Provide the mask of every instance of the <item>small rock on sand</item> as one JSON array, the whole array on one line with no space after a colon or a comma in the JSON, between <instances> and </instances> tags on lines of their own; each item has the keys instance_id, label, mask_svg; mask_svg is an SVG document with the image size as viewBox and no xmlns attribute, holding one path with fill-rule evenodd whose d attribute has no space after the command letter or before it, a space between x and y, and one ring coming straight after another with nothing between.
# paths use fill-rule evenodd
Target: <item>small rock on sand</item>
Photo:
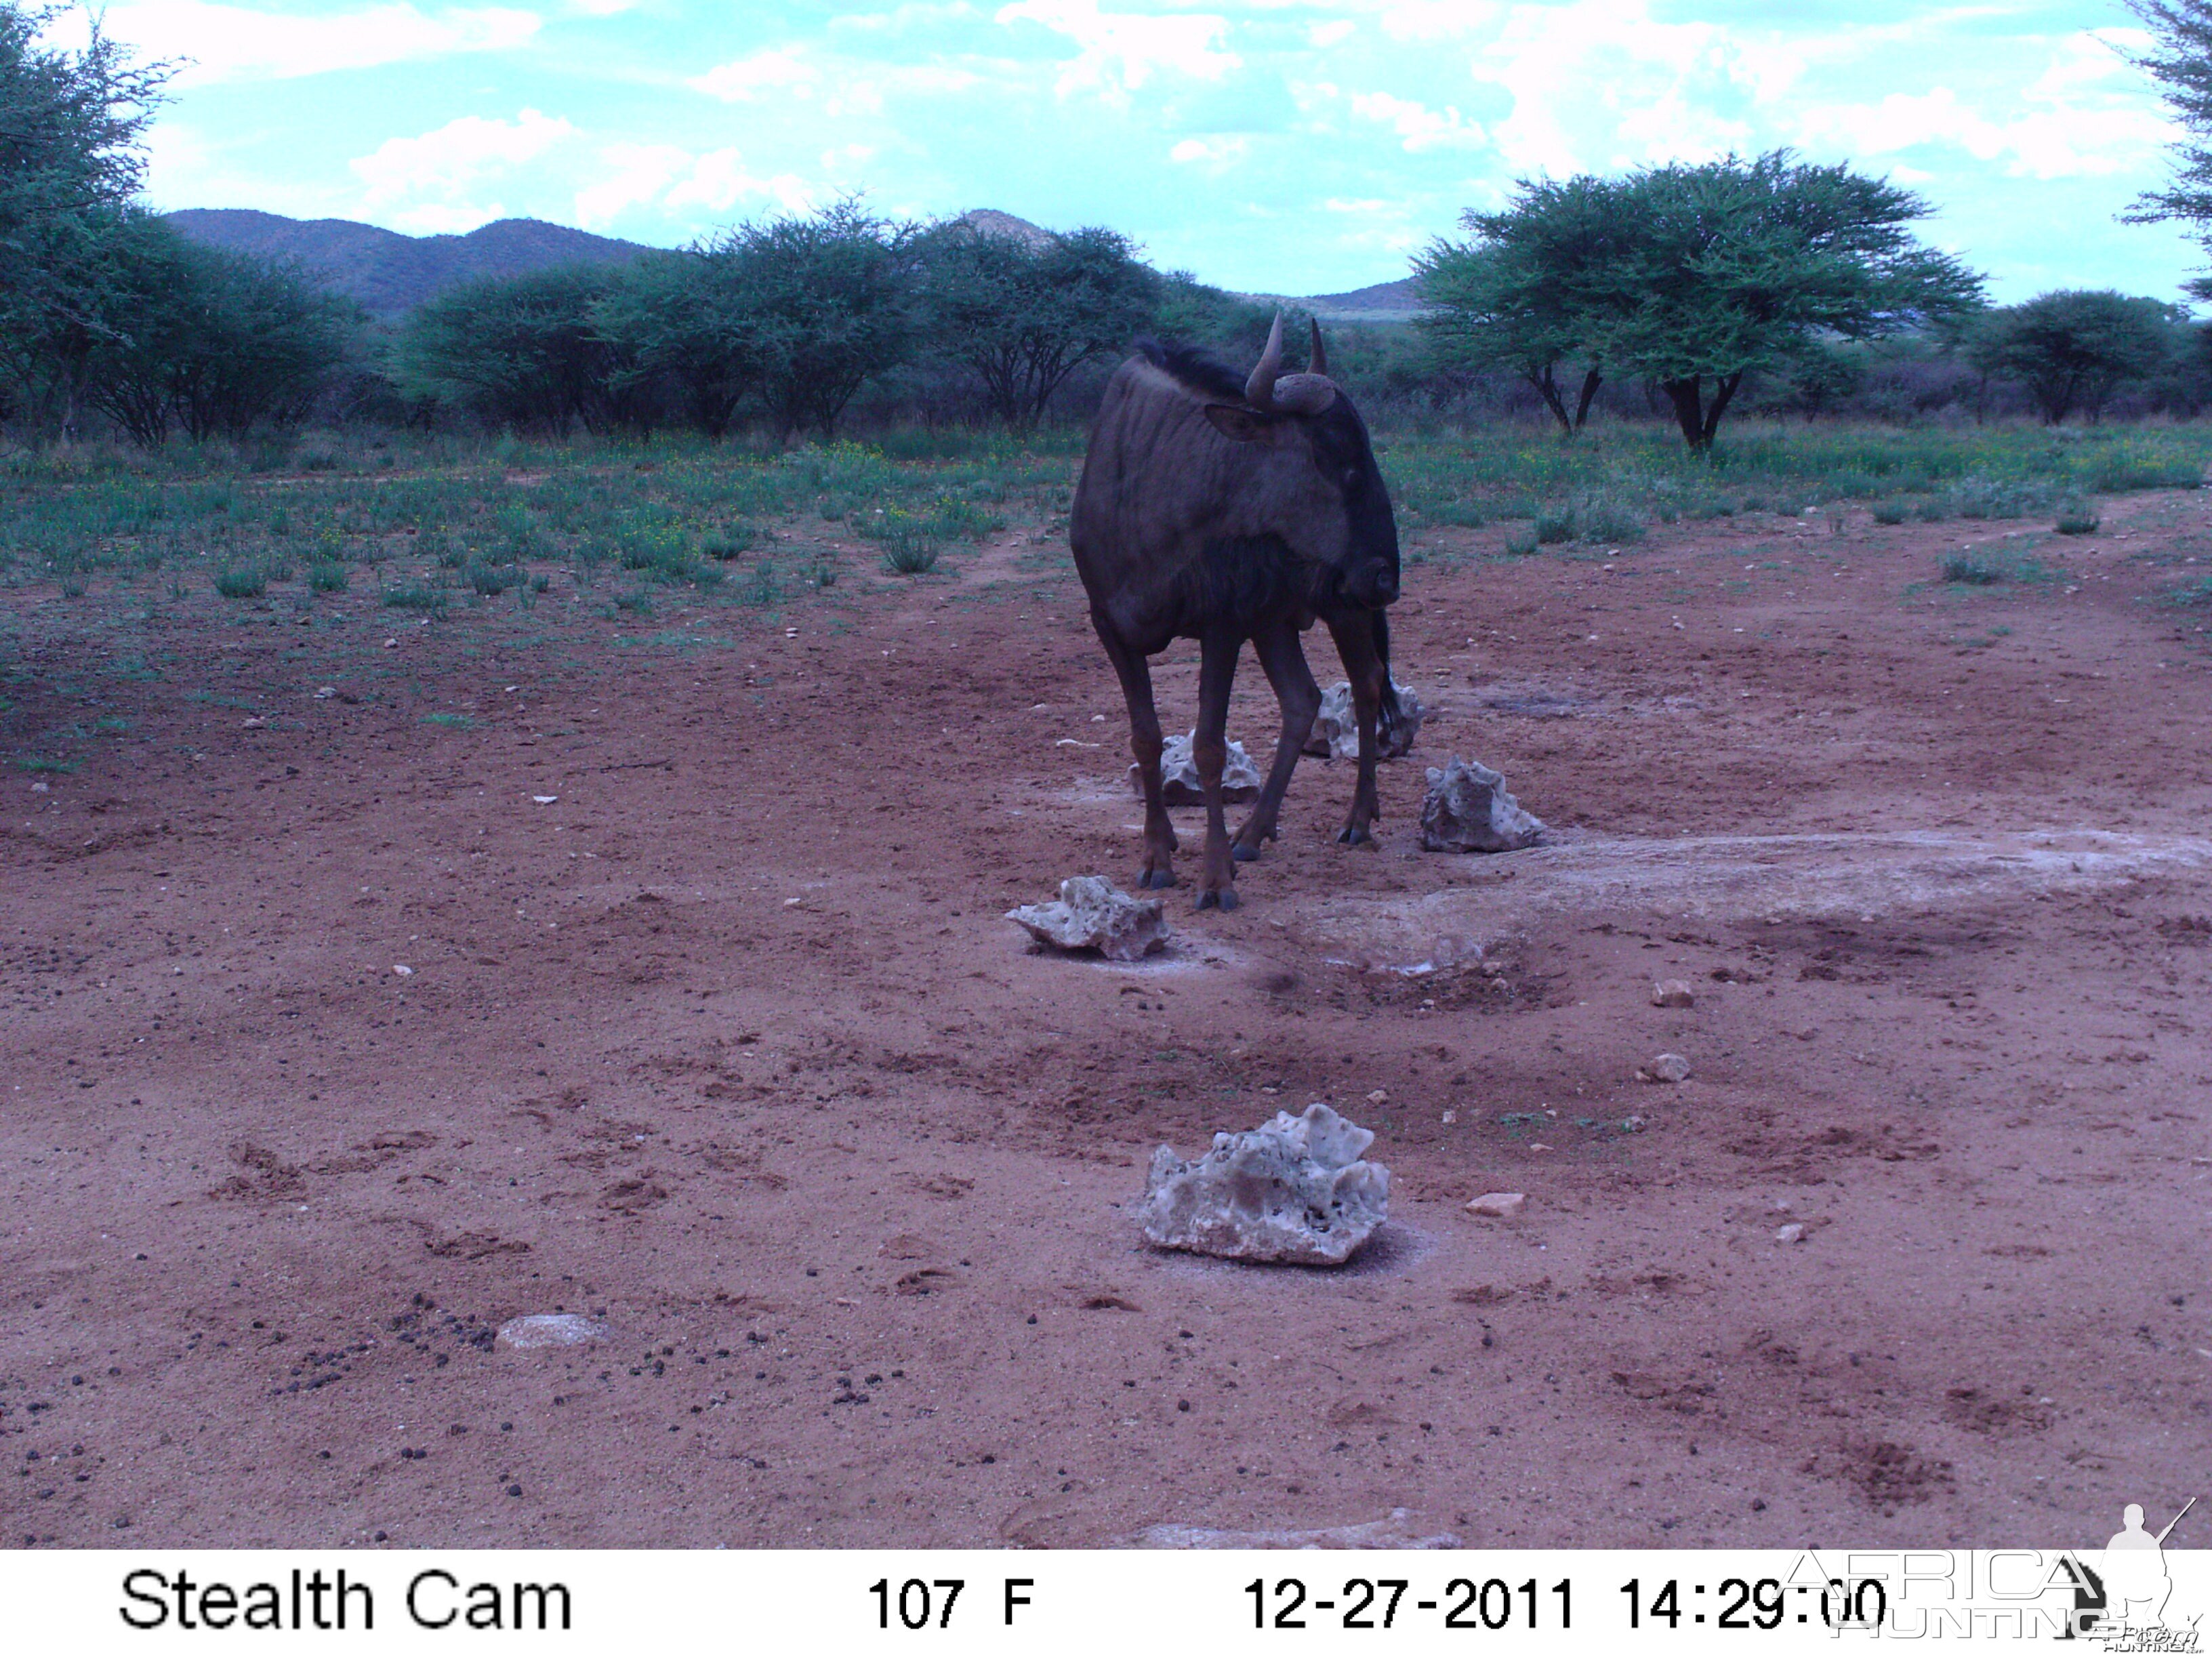
<instances>
[{"instance_id":1,"label":"small rock on sand","mask_svg":"<svg viewBox=\"0 0 2212 1659\"><path fill-rule=\"evenodd\" d=\"M1802 1222L1790 1222L1778 1228L1774 1236L1777 1243L1786 1244L1795 1244L1803 1242L1808 1234L1808 1229Z\"/></svg>"},{"instance_id":2,"label":"small rock on sand","mask_svg":"<svg viewBox=\"0 0 2212 1659\"><path fill-rule=\"evenodd\" d=\"M1356 713L1348 681L1340 681L1323 692L1322 704L1312 730L1302 752L1310 756L1356 760L1358 756L1358 731ZM1382 758L1399 757L1411 751L1419 727L1426 717L1418 696L1411 688L1393 681L1399 702L1401 718L1387 736L1378 732L1379 756Z\"/></svg>"},{"instance_id":3,"label":"small rock on sand","mask_svg":"<svg viewBox=\"0 0 2212 1659\"><path fill-rule=\"evenodd\" d=\"M1421 813L1422 846L1427 850L1455 853L1514 851L1533 846L1546 829L1542 822L1523 810L1504 787L1502 775L1480 763L1454 757L1443 770L1427 769L1428 791Z\"/></svg>"},{"instance_id":4,"label":"small rock on sand","mask_svg":"<svg viewBox=\"0 0 2212 1659\"><path fill-rule=\"evenodd\" d=\"M1204 792L1193 752L1195 732L1168 738L1162 751L1163 800L1170 806L1204 804ZM1264 782L1262 774L1240 741L1228 743L1223 776L1224 801L1245 802L1256 799ZM1141 798L1142 787L1139 769L1133 763L1128 774L1133 789Z\"/></svg>"},{"instance_id":5,"label":"small rock on sand","mask_svg":"<svg viewBox=\"0 0 2212 1659\"><path fill-rule=\"evenodd\" d=\"M1652 1060L1637 1070L1638 1080L1656 1084L1680 1084L1691 1075L1691 1065L1684 1056L1670 1053L1661 1053Z\"/></svg>"},{"instance_id":6,"label":"small rock on sand","mask_svg":"<svg viewBox=\"0 0 2212 1659\"><path fill-rule=\"evenodd\" d=\"M1106 878L1096 875L1072 878L1061 883L1058 902L1019 907L1005 914L1042 943L1066 951L1094 949L1111 961L1136 961L1164 944L1169 933L1159 899L1139 899L1117 890Z\"/></svg>"},{"instance_id":7,"label":"small rock on sand","mask_svg":"<svg viewBox=\"0 0 2212 1659\"><path fill-rule=\"evenodd\" d=\"M1469 1212L1477 1216L1497 1218L1511 1218L1518 1215L1525 1204L1525 1194L1518 1192L1493 1192L1481 1194L1468 1202L1464 1207Z\"/></svg>"},{"instance_id":8,"label":"small rock on sand","mask_svg":"<svg viewBox=\"0 0 2212 1659\"><path fill-rule=\"evenodd\" d=\"M1684 1009L1693 1007L1695 1000L1694 992L1686 981L1679 980L1656 981L1653 986L1650 995L1651 1005L1655 1007Z\"/></svg>"},{"instance_id":9,"label":"small rock on sand","mask_svg":"<svg viewBox=\"0 0 2212 1659\"><path fill-rule=\"evenodd\" d=\"M519 1316L506 1322L497 1331L497 1340L507 1346L521 1349L582 1346L606 1340L611 1334L605 1323L580 1315L556 1312Z\"/></svg>"},{"instance_id":10,"label":"small rock on sand","mask_svg":"<svg viewBox=\"0 0 2212 1659\"><path fill-rule=\"evenodd\" d=\"M1198 1159L1185 1162L1168 1146L1156 1149L1145 1194L1135 1216L1148 1241L1157 1246L1233 1259L1332 1266L1346 1261L1387 1218L1389 1170L1362 1159L1375 1135L1316 1102L1297 1118L1285 1111L1251 1132L1216 1133L1212 1148Z\"/></svg>"}]
</instances>

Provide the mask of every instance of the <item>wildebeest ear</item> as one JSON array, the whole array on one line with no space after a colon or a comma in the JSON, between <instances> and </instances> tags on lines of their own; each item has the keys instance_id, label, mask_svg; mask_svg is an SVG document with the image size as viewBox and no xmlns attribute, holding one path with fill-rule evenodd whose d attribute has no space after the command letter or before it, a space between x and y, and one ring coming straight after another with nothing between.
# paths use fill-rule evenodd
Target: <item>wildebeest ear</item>
<instances>
[{"instance_id":1,"label":"wildebeest ear","mask_svg":"<svg viewBox=\"0 0 2212 1659\"><path fill-rule=\"evenodd\" d=\"M1282 422L1282 418L1264 414L1241 406L1221 404L1208 404L1204 406L1204 413L1212 424L1225 436L1237 442L1271 441Z\"/></svg>"}]
</instances>

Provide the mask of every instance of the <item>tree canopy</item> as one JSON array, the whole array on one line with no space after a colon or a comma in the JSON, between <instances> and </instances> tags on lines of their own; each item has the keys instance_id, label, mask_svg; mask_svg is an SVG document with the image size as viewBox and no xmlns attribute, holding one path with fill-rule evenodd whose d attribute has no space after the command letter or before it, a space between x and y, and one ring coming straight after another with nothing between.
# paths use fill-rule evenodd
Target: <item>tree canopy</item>
<instances>
[{"instance_id":1,"label":"tree canopy","mask_svg":"<svg viewBox=\"0 0 2212 1659\"><path fill-rule=\"evenodd\" d=\"M2077 408L2094 419L2121 385L2148 379L2166 365L2190 339L2186 314L2179 307L2111 291L2058 290L2025 303L1990 312L1978 322L1966 344L1968 360L1984 372L2017 380L2027 386L2047 423L2058 424Z\"/></svg>"},{"instance_id":2,"label":"tree canopy","mask_svg":"<svg viewBox=\"0 0 2212 1659\"><path fill-rule=\"evenodd\" d=\"M1980 281L1954 258L1915 240L1906 228L1930 210L1916 194L1838 165L1808 164L1778 150L1759 157L1647 168L1618 179L1522 181L1504 212L1463 216L1469 240L1433 244L1419 266L1435 338L1472 358L1511 364L1544 390L1553 365L1571 356L1608 373L1646 378L1664 390L1690 447L1706 448L1747 373L1802 362L1809 343L1825 338L1863 339L1923 325L1980 304ZM1565 422L1555 386L1547 403Z\"/></svg>"},{"instance_id":3,"label":"tree canopy","mask_svg":"<svg viewBox=\"0 0 2212 1659\"><path fill-rule=\"evenodd\" d=\"M928 232L920 241L923 302L939 353L976 375L994 414L1011 429L1025 432L1036 427L1054 392L1081 365L1125 348L1149 319L1159 300L1160 280L1138 259L1127 239L1108 228L1086 228L1036 242L955 221Z\"/></svg>"}]
</instances>

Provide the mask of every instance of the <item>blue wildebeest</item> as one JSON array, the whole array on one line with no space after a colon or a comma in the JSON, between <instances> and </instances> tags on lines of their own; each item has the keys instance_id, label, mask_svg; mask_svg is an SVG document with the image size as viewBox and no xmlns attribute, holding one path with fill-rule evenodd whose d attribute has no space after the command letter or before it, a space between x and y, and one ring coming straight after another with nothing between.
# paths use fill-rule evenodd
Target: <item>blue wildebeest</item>
<instances>
[{"instance_id":1,"label":"blue wildebeest","mask_svg":"<svg viewBox=\"0 0 2212 1659\"><path fill-rule=\"evenodd\" d=\"M1358 782L1340 842L1367 842L1377 813L1378 721L1386 735L1399 716L1389 668L1385 609L1399 593L1400 557L1394 516L1362 417L1331 379L1317 323L1308 373L1281 375L1282 322L1279 313L1258 365L1241 385L1232 371L1192 349L1147 341L1111 376L1091 440L1071 514L1070 543L1097 631L1122 684L1146 808L1142 886L1170 887L1177 840L1163 802L1162 739L1147 659L1176 638L1196 638L1201 648L1200 709L1193 749L1208 814L1196 907L1235 908L1234 861L1255 859L1275 831L1282 799L1319 707L1320 694L1300 645L1300 633L1318 619L1330 629L1352 686L1358 727ZM1282 726L1272 768L1256 803L1232 842L1224 827L1221 786L1227 708L1237 660L1248 638L1280 703Z\"/></svg>"}]
</instances>

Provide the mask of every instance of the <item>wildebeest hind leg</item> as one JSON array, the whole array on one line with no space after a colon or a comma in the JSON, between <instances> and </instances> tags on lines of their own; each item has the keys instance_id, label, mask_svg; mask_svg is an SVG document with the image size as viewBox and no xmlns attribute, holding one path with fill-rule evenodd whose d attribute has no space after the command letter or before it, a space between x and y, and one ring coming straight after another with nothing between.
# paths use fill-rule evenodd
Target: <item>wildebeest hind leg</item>
<instances>
[{"instance_id":1,"label":"wildebeest hind leg","mask_svg":"<svg viewBox=\"0 0 2212 1659\"><path fill-rule=\"evenodd\" d=\"M1258 859L1262 842L1276 837L1280 805L1319 708L1320 692L1303 652L1297 629L1285 622L1271 625L1253 635L1255 653L1279 702L1282 720L1278 745L1269 775L1253 809L1234 840L1231 854L1242 862Z\"/></svg>"},{"instance_id":2,"label":"wildebeest hind leg","mask_svg":"<svg viewBox=\"0 0 2212 1659\"><path fill-rule=\"evenodd\" d=\"M1356 612L1328 622L1346 669L1352 690L1358 732L1358 774L1352 806L1338 842L1352 845L1372 842L1371 828L1380 811L1375 772L1379 753L1376 726L1386 670L1376 650L1371 618L1364 612Z\"/></svg>"},{"instance_id":3,"label":"wildebeest hind leg","mask_svg":"<svg viewBox=\"0 0 2212 1659\"><path fill-rule=\"evenodd\" d=\"M1175 884L1171 858L1179 844L1165 806L1160 760L1164 743L1146 657L1125 646L1107 625L1094 617L1094 625L1122 684L1130 720L1131 747L1146 806L1144 837L1145 856L1139 882L1139 888L1167 888Z\"/></svg>"},{"instance_id":4,"label":"wildebeest hind leg","mask_svg":"<svg viewBox=\"0 0 2212 1659\"><path fill-rule=\"evenodd\" d=\"M1206 633L1202 639L1199 716L1192 753L1205 796L1207 826L1196 908L1235 908L1238 902L1234 885L1235 866L1224 821L1222 777L1227 754L1225 730L1228 704L1243 635L1239 632L1218 628Z\"/></svg>"}]
</instances>

